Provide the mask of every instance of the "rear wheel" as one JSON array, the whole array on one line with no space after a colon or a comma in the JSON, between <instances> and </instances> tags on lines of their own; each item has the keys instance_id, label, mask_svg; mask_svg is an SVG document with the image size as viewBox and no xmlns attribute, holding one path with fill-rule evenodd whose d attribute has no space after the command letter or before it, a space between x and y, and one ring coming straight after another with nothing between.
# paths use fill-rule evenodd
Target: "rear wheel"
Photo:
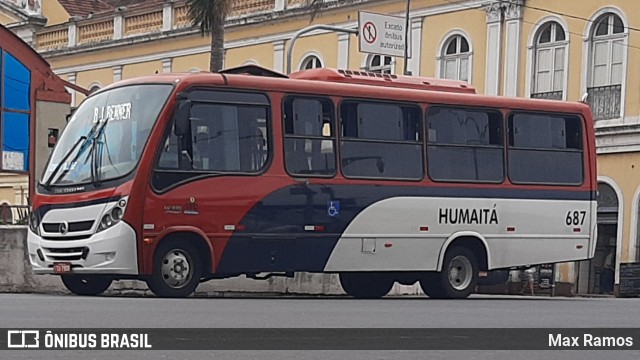
<instances>
[{"instance_id":1,"label":"rear wheel","mask_svg":"<svg viewBox=\"0 0 640 360\"><path fill-rule=\"evenodd\" d=\"M386 274L364 273L356 273L346 272L339 275L341 285L346 293L354 298L365 299L374 299L383 297L390 291L394 283L393 278Z\"/></svg>"},{"instance_id":2,"label":"rear wheel","mask_svg":"<svg viewBox=\"0 0 640 360\"><path fill-rule=\"evenodd\" d=\"M443 265L443 271L435 273L426 274L420 281L421 286L423 290L430 298L453 299L459 299L468 297L475 289L478 279L478 267L476 258L472 251L463 247L453 247L446 253Z\"/></svg>"},{"instance_id":3,"label":"rear wheel","mask_svg":"<svg viewBox=\"0 0 640 360\"><path fill-rule=\"evenodd\" d=\"M154 257L154 266L153 273L147 281L147 284L154 294L160 297L185 297L194 292L200 281L202 270L202 262L195 247L189 243L183 243L176 241L168 241L160 244L156 250Z\"/></svg>"},{"instance_id":4,"label":"rear wheel","mask_svg":"<svg viewBox=\"0 0 640 360\"><path fill-rule=\"evenodd\" d=\"M83 275L75 274L73 275L62 275L61 279L66 288L74 294L86 296L93 296L101 294L108 289L112 282L112 278L104 275Z\"/></svg>"}]
</instances>

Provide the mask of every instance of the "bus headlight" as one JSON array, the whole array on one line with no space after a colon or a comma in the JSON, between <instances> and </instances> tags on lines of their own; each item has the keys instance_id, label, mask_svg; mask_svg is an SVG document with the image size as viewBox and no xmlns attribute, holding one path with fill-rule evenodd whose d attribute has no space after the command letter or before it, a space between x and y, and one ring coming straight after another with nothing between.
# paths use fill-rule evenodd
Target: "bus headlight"
<instances>
[{"instance_id":1,"label":"bus headlight","mask_svg":"<svg viewBox=\"0 0 640 360\"><path fill-rule=\"evenodd\" d=\"M100 223L98 227L98 232L105 230L111 227L120 221L122 218L126 209L127 201L126 197L117 201L116 205L107 209L103 215L100 219Z\"/></svg>"},{"instance_id":2,"label":"bus headlight","mask_svg":"<svg viewBox=\"0 0 640 360\"><path fill-rule=\"evenodd\" d=\"M33 211L31 211L29 217L29 227L31 231L37 235L39 235L39 223L38 218L35 212Z\"/></svg>"},{"instance_id":3,"label":"bus headlight","mask_svg":"<svg viewBox=\"0 0 640 360\"><path fill-rule=\"evenodd\" d=\"M124 213L122 208L118 206L117 206L112 209L110 214L112 219L115 221L119 221L122 218L123 214Z\"/></svg>"}]
</instances>

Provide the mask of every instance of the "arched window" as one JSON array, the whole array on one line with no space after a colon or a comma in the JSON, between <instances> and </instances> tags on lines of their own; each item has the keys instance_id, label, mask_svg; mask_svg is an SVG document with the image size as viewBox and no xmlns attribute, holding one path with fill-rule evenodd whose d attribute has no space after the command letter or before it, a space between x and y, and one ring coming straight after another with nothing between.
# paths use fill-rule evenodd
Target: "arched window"
<instances>
[{"instance_id":1,"label":"arched window","mask_svg":"<svg viewBox=\"0 0 640 360\"><path fill-rule=\"evenodd\" d=\"M617 213L619 205L617 196L614 189L609 185L605 183L598 183L598 190L597 196L598 212L610 212Z\"/></svg>"},{"instance_id":2,"label":"arched window","mask_svg":"<svg viewBox=\"0 0 640 360\"><path fill-rule=\"evenodd\" d=\"M543 25L538 31L535 42L534 60L533 88L531 94L531 98L542 98L562 100L565 86L565 68L567 52L567 36L562 26L554 20Z\"/></svg>"},{"instance_id":3,"label":"arched window","mask_svg":"<svg viewBox=\"0 0 640 360\"><path fill-rule=\"evenodd\" d=\"M94 85L90 87L89 92L91 94L96 92L102 88L98 85Z\"/></svg>"},{"instance_id":4,"label":"arched window","mask_svg":"<svg viewBox=\"0 0 640 360\"><path fill-rule=\"evenodd\" d=\"M440 64L440 77L447 79L466 81L468 82L470 78L470 68L471 64L470 60L471 56L471 50L468 40L463 35L457 34L448 38L441 50L441 54L438 59Z\"/></svg>"},{"instance_id":5,"label":"arched window","mask_svg":"<svg viewBox=\"0 0 640 360\"><path fill-rule=\"evenodd\" d=\"M612 119L621 117L622 91L622 86L625 69L625 53L626 37L625 26L621 18L613 13L607 13L597 18L592 28L590 36L591 61L590 72L590 86L588 87L589 99L595 119Z\"/></svg>"},{"instance_id":6,"label":"arched window","mask_svg":"<svg viewBox=\"0 0 640 360\"><path fill-rule=\"evenodd\" d=\"M365 70L367 71L379 73L392 74L393 72L393 67L394 63L393 58L389 56L379 55L370 55L367 59Z\"/></svg>"},{"instance_id":7,"label":"arched window","mask_svg":"<svg viewBox=\"0 0 640 360\"><path fill-rule=\"evenodd\" d=\"M313 55L308 55L302 62L300 68L300 70L311 69L317 68L321 68L324 66L323 65L321 61L317 56Z\"/></svg>"}]
</instances>

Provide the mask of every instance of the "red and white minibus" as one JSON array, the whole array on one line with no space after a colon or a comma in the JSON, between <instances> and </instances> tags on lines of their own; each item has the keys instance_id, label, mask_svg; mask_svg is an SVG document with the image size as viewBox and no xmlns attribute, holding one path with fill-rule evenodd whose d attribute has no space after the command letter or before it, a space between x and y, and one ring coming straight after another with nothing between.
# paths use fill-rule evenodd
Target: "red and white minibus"
<instances>
[{"instance_id":1,"label":"red and white minibus","mask_svg":"<svg viewBox=\"0 0 640 360\"><path fill-rule=\"evenodd\" d=\"M474 291L480 272L589 259L594 255L596 234L596 157L591 112L583 103L479 95L465 82L329 69L306 70L286 76L252 66L219 73L157 75L118 82L88 97L74 113L60 139L33 194L28 246L31 263L36 274L59 274L67 288L76 294L91 295L105 291L114 279L142 279L158 297L181 297L190 295L201 281L245 275L256 279L301 272L338 274L345 293L360 298L384 297L395 282L406 284L420 283L425 293L434 298L464 298Z\"/></svg>"}]
</instances>

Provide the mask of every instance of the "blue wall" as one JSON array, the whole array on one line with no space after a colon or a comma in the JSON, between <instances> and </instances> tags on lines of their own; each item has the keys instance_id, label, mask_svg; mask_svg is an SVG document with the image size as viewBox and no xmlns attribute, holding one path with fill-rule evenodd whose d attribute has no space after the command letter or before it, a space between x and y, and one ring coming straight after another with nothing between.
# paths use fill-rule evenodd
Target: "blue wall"
<instances>
[{"instance_id":1,"label":"blue wall","mask_svg":"<svg viewBox=\"0 0 640 360\"><path fill-rule=\"evenodd\" d=\"M19 171L28 171L29 157L29 126L31 106L30 92L31 80L31 71L7 51L0 49L2 55L0 66L1 83L0 92L0 126L2 145L2 170Z\"/></svg>"}]
</instances>

